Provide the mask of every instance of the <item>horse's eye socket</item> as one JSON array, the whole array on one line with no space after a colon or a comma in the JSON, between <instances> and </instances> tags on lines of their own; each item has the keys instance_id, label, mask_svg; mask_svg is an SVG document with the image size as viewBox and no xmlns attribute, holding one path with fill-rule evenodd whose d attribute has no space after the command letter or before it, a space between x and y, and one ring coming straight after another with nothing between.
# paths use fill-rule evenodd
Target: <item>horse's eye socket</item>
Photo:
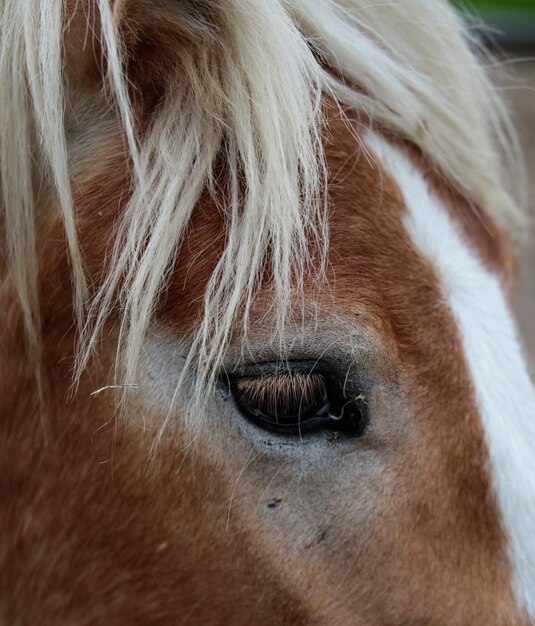
<instances>
[{"instance_id":1,"label":"horse's eye socket","mask_svg":"<svg viewBox=\"0 0 535 626\"><path fill-rule=\"evenodd\" d=\"M231 380L231 390L240 412L250 421L259 427L272 432L290 435L301 435L312 432L326 430L337 431L352 436L359 436L363 431L366 420L365 399L362 393L352 397L346 397L341 387L334 378L317 373L286 372L254 377L244 377Z\"/></svg>"}]
</instances>

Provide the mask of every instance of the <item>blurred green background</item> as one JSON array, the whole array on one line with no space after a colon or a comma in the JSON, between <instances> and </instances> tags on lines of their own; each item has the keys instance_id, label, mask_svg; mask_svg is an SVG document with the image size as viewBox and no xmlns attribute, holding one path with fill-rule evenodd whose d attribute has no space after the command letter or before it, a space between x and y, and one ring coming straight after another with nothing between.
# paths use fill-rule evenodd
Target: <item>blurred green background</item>
<instances>
[{"instance_id":1,"label":"blurred green background","mask_svg":"<svg viewBox=\"0 0 535 626\"><path fill-rule=\"evenodd\" d=\"M476 6L497 6L507 8L531 8L535 7L535 0L474 0L470 3ZM456 4L462 4L457 2Z\"/></svg>"},{"instance_id":2,"label":"blurred green background","mask_svg":"<svg viewBox=\"0 0 535 626\"><path fill-rule=\"evenodd\" d=\"M473 14L489 26L492 32L492 37L501 43L524 46L535 46L535 0L452 0L455 5L468 15Z\"/></svg>"}]
</instances>

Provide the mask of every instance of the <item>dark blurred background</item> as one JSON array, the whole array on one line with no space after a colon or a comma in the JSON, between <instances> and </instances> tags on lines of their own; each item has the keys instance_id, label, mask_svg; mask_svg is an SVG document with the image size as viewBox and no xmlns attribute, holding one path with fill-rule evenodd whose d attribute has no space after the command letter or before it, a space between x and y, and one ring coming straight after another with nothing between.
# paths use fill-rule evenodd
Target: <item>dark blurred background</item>
<instances>
[{"instance_id":1,"label":"dark blurred background","mask_svg":"<svg viewBox=\"0 0 535 626\"><path fill-rule=\"evenodd\" d=\"M528 204L531 220L531 230L521 250L519 285L517 308L521 331L524 337L533 370L535 373L535 0L485 0L466 2L461 0L453 2L465 16L474 29L478 31L492 50L497 61L496 78L505 98L509 102L522 144L526 161L526 169L530 186Z\"/></svg>"}]
</instances>

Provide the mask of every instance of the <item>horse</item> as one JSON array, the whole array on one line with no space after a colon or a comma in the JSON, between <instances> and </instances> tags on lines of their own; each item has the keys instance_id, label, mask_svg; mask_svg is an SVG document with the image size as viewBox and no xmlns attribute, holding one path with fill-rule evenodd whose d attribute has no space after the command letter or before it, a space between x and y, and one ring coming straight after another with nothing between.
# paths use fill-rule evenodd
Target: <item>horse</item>
<instances>
[{"instance_id":1,"label":"horse","mask_svg":"<svg viewBox=\"0 0 535 626\"><path fill-rule=\"evenodd\" d=\"M489 78L487 59L457 13L443 0L372 3L354 0L5 0L0 5L0 169L2 217L0 364L0 563L0 624L10 626L223 624L434 625L528 625L535 620L535 393L512 313L517 235L525 228L520 159L507 108Z\"/></svg>"}]
</instances>

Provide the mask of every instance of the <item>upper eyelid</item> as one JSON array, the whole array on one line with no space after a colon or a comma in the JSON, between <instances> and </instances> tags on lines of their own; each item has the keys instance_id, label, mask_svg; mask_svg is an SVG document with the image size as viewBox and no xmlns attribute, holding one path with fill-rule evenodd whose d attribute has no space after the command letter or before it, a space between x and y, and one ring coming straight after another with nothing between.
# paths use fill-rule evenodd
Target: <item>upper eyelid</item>
<instances>
[{"instance_id":1,"label":"upper eyelid","mask_svg":"<svg viewBox=\"0 0 535 626\"><path fill-rule=\"evenodd\" d=\"M307 359L303 360L267 361L242 365L237 367L232 370L225 370L224 376L229 379L244 378L259 378L284 374L305 374L316 373L318 374L327 373L328 365L324 361L315 359Z\"/></svg>"},{"instance_id":2,"label":"upper eyelid","mask_svg":"<svg viewBox=\"0 0 535 626\"><path fill-rule=\"evenodd\" d=\"M336 376L346 389L347 385L366 387L377 384L385 384L397 387L401 382L399 356L396 345L385 341L385 337L378 326L368 323L354 322L352 316L345 320L330 318L327 312L319 326L314 326L309 333L303 332L283 342L282 359L280 341L260 341L260 337L250 339L246 349L238 343L230 347L224 360L220 376L221 382L240 376L262 376L281 371L314 371Z\"/></svg>"}]
</instances>

